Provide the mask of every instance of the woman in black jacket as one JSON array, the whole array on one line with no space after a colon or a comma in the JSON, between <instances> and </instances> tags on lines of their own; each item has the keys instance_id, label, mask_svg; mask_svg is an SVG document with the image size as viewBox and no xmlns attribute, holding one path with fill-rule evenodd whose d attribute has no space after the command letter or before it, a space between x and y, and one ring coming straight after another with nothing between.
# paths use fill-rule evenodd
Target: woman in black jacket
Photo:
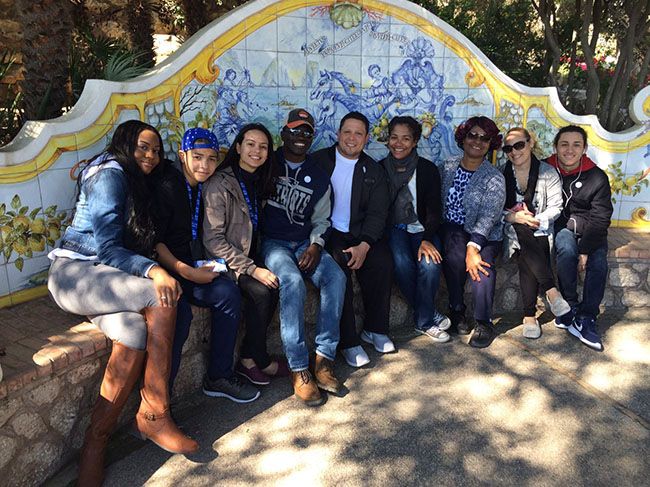
<instances>
[{"instance_id":1,"label":"woman in black jacket","mask_svg":"<svg viewBox=\"0 0 650 487\"><path fill-rule=\"evenodd\" d=\"M426 335L436 342L446 342L451 338L446 331L451 325L450 320L435 308L435 298L440 279L441 267L440 240L437 234L441 219L441 179L437 168L432 162L419 156L416 149L421 133L421 125L412 116L393 117L389 125L388 156L380 161L387 173L392 204L389 214L389 244L392 252L396 279L401 292L414 310L416 331Z\"/></svg>"}]
</instances>

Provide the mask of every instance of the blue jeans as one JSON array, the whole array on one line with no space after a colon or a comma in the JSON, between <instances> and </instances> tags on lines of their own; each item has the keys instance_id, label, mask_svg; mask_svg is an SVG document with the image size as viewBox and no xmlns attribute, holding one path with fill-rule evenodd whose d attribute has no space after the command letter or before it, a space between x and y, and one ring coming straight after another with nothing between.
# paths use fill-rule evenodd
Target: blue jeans
<instances>
[{"instance_id":1,"label":"blue jeans","mask_svg":"<svg viewBox=\"0 0 650 487\"><path fill-rule=\"evenodd\" d=\"M267 268L279 277L280 319L280 328L282 341L291 371L307 370L309 363L309 352L305 341L304 318L304 307L306 295L306 289L303 276L308 278L320 291L320 307L315 338L316 352L327 359L334 360L339 339L339 323L343 306L346 283L346 276L326 250L321 251L320 261L312 273L306 274L300 271L297 261L309 245L309 241L295 242L273 239L264 239L261 252Z\"/></svg>"},{"instance_id":2,"label":"blue jeans","mask_svg":"<svg viewBox=\"0 0 650 487\"><path fill-rule=\"evenodd\" d=\"M607 257L608 248L605 244L588 255L583 291L582 302L578 303L577 285L578 281L578 260L579 256L578 245L579 236L575 235L571 230L564 228L555 234L555 248L559 289L562 295L572 308L577 309L577 315L586 315L595 319L599 313L599 306L604 296L607 279L608 266Z\"/></svg>"},{"instance_id":3,"label":"blue jeans","mask_svg":"<svg viewBox=\"0 0 650 487\"><path fill-rule=\"evenodd\" d=\"M233 373L233 360L241 308L241 296L238 286L227 276L220 276L210 283L206 284L198 284L178 278L184 291L178 303L176 325L172 353L170 380L170 388L179 369L183 345L187 339L193 315L191 305L210 308L211 314L211 324L209 358L207 372L210 379L229 378Z\"/></svg>"},{"instance_id":4,"label":"blue jeans","mask_svg":"<svg viewBox=\"0 0 650 487\"><path fill-rule=\"evenodd\" d=\"M424 257L418 262L418 250L423 239L423 232L413 234L394 227L389 232L389 244L393 256L395 277L401 292L414 311L416 327L426 329L433 325L436 314L435 303L435 298L440 281L441 265L430 260L428 264ZM441 252L441 247L439 238L435 237L432 243Z\"/></svg>"}]
</instances>

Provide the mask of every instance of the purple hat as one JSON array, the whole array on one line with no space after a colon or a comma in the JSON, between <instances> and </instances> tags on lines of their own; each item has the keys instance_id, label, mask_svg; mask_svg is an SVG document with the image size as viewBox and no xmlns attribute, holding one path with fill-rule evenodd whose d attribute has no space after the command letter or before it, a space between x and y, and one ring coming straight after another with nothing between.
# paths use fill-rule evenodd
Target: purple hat
<instances>
[{"instance_id":1,"label":"purple hat","mask_svg":"<svg viewBox=\"0 0 650 487\"><path fill-rule=\"evenodd\" d=\"M191 128L186 131L183 136L181 150L186 151L194 149L213 149L218 152L219 150L219 143L213 132L203 128ZM199 143L194 142L201 139L203 139L209 142L203 141Z\"/></svg>"}]
</instances>

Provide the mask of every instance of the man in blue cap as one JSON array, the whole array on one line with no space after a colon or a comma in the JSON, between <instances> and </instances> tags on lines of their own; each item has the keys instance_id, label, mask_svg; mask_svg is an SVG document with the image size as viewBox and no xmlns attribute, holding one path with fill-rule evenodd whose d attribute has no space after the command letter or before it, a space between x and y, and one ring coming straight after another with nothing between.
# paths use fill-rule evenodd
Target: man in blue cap
<instances>
[{"instance_id":1,"label":"man in blue cap","mask_svg":"<svg viewBox=\"0 0 650 487\"><path fill-rule=\"evenodd\" d=\"M203 183L215 172L218 164L218 142L216 136L208 130L194 127L185 132L179 154L182 172L177 170L170 161L165 161L154 180L158 206L157 241L156 249L159 261L181 284L184 293L178 303L177 320L172 354L170 387L179 369L183 345L187 339L192 318L191 304L211 308L211 328L208 366L203 388L205 394L212 397L224 397L239 403L251 402L259 397L260 391L241 379L233 371L233 360L240 315L241 297L237 285L226 275L221 275L215 262L205 262L202 244L202 235L204 208L202 196Z\"/></svg>"}]
</instances>

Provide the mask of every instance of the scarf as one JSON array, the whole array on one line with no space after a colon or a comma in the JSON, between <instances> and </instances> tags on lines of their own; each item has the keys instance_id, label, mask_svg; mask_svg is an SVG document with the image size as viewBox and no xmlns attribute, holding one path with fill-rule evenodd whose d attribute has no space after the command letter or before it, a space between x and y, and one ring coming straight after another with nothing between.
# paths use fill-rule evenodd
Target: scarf
<instances>
[{"instance_id":1,"label":"scarf","mask_svg":"<svg viewBox=\"0 0 650 487\"><path fill-rule=\"evenodd\" d=\"M389 189L392 202L392 224L409 224L417 221L417 217L413 196L408 188L408 184L415 172L419 159L416 148L405 159L395 159L390 152L384 160L384 167L388 175Z\"/></svg>"},{"instance_id":2,"label":"scarf","mask_svg":"<svg viewBox=\"0 0 650 487\"><path fill-rule=\"evenodd\" d=\"M524 194L524 201L528 210L534 213L533 206L533 199L539 174L540 161L532 154L528 177L526 190ZM517 199L517 183L512 163L509 159L506 164L504 172L506 189L506 194L505 209L507 210L515 206Z\"/></svg>"}]
</instances>

